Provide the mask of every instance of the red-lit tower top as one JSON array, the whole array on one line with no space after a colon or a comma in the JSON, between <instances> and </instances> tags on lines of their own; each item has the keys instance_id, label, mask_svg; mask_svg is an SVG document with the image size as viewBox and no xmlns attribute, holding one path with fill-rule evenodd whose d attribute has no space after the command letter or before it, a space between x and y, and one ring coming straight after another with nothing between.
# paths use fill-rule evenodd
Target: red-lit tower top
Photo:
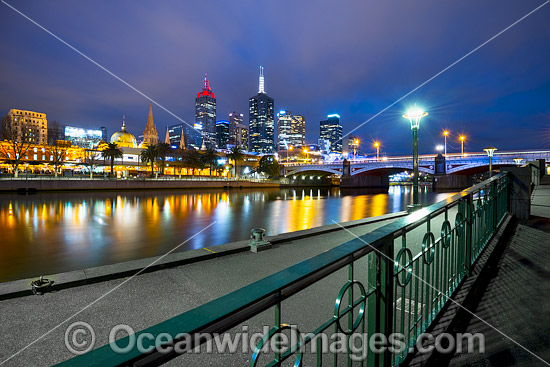
<instances>
[{"instance_id":1,"label":"red-lit tower top","mask_svg":"<svg viewBox=\"0 0 550 367\"><path fill-rule=\"evenodd\" d=\"M213 98L215 98L215 97L210 87L209 86L209 82L207 79L207 74L205 74L205 78L204 76L202 91L196 94L198 99L201 96L209 96Z\"/></svg>"}]
</instances>

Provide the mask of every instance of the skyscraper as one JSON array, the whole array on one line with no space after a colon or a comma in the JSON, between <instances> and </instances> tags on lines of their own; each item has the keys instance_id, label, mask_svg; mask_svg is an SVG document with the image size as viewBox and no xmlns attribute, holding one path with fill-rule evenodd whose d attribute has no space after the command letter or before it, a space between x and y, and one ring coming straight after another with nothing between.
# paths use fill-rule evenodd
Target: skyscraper
<instances>
[{"instance_id":1,"label":"skyscraper","mask_svg":"<svg viewBox=\"0 0 550 367\"><path fill-rule=\"evenodd\" d=\"M278 133L278 150L287 150L290 146L294 147L303 146L305 143L305 118L300 115L292 115L291 111L286 111L282 110L277 114L278 120L277 119Z\"/></svg>"},{"instance_id":2,"label":"skyscraper","mask_svg":"<svg viewBox=\"0 0 550 367\"><path fill-rule=\"evenodd\" d=\"M229 130L230 122L226 120L216 121L216 142L218 147L221 148L226 148L229 141Z\"/></svg>"},{"instance_id":3,"label":"skyscraper","mask_svg":"<svg viewBox=\"0 0 550 367\"><path fill-rule=\"evenodd\" d=\"M229 121L230 125L229 126L230 144L235 144L235 127L236 129L237 124L244 124L244 121L243 114L238 113L234 111L233 112L229 114Z\"/></svg>"},{"instance_id":4,"label":"skyscraper","mask_svg":"<svg viewBox=\"0 0 550 367\"><path fill-rule=\"evenodd\" d=\"M340 124L340 117L337 113L328 115L326 120L320 122L320 140L326 140L330 142L330 152L338 153L342 153L342 127Z\"/></svg>"},{"instance_id":5,"label":"skyscraper","mask_svg":"<svg viewBox=\"0 0 550 367\"><path fill-rule=\"evenodd\" d=\"M250 98L249 101L250 150L254 152L263 153L272 153L274 149L274 100L268 96L265 92L264 84L263 67L260 66L259 91L257 95Z\"/></svg>"},{"instance_id":6,"label":"skyscraper","mask_svg":"<svg viewBox=\"0 0 550 367\"><path fill-rule=\"evenodd\" d=\"M168 126L169 141L173 149L180 147L187 149L195 149L197 150L201 148L202 140L201 134L190 126L184 123ZM183 138L183 144L182 141L182 136Z\"/></svg>"},{"instance_id":7,"label":"skyscraper","mask_svg":"<svg viewBox=\"0 0 550 367\"><path fill-rule=\"evenodd\" d=\"M239 123L235 125L234 136L234 144L244 150L247 151L249 150L249 127L246 125Z\"/></svg>"},{"instance_id":8,"label":"skyscraper","mask_svg":"<svg viewBox=\"0 0 550 367\"><path fill-rule=\"evenodd\" d=\"M143 142L144 142L151 146L152 145L156 145L158 142L158 135L156 127L154 123L152 109L152 105L150 104L148 119L145 128L143 136Z\"/></svg>"},{"instance_id":9,"label":"skyscraper","mask_svg":"<svg viewBox=\"0 0 550 367\"><path fill-rule=\"evenodd\" d=\"M195 102L195 129L202 131L202 135L205 142L206 147L215 147L216 137L216 99L209 85L206 74L203 83L202 91L198 93Z\"/></svg>"}]
</instances>

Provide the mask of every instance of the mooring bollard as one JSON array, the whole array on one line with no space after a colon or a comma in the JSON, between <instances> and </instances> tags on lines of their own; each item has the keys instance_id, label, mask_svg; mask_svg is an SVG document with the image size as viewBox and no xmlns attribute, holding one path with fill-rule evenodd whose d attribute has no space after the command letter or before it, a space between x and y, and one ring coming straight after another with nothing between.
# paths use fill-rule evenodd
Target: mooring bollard
<instances>
[{"instance_id":1,"label":"mooring bollard","mask_svg":"<svg viewBox=\"0 0 550 367\"><path fill-rule=\"evenodd\" d=\"M251 240L249 244L250 248L251 246L251 251L256 253L259 251L261 251L272 247L272 244L269 242L264 240L264 235L265 237L266 230L262 228L256 228L251 230L251 237L250 235Z\"/></svg>"}]
</instances>

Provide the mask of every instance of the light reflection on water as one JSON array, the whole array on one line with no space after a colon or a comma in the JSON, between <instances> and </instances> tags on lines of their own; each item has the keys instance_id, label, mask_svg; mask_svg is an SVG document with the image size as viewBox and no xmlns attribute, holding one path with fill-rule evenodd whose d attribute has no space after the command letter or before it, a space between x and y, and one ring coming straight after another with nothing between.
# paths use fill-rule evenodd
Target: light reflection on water
<instances>
[{"instance_id":1,"label":"light reflection on water","mask_svg":"<svg viewBox=\"0 0 550 367\"><path fill-rule=\"evenodd\" d=\"M211 191L156 191L147 193L127 192L105 193L98 192L42 193L28 196L5 194L0 196L0 281L4 281L73 270L160 255L164 254L211 223L215 224L180 247L178 251L195 249L248 239L252 228L263 227L271 235L330 224L381 215L402 210L411 202L410 187L391 186L389 193L371 193L359 190L343 191L337 188L323 188ZM444 199L452 194L423 191L419 197L424 206Z\"/></svg>"}]
</instances>

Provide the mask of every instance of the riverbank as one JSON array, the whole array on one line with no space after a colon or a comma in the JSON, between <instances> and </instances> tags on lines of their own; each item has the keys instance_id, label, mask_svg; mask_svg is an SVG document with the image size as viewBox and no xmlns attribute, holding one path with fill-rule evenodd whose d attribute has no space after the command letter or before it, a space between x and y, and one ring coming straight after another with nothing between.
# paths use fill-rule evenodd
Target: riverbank
<instances>
[{"instance_id":1,"label":"riverbank","mask_svg":"<svg viewBox=\"0 0 550 367\"><path fill-rule=\"evenodd\" d=\"M97 179L81 178L62 178L40 179L32 178L26 179L23 178L19 179L0 179L0 192L26 192L49 191L67 191L102 190L108 191L123 190L150 190L181 189L204 188L215 188L219 189L228 188L279 188L280 184L276 182L255 181L247 180L213 180L191 179L108 179L99 178Z\"/></svg>"}]
</instances>

